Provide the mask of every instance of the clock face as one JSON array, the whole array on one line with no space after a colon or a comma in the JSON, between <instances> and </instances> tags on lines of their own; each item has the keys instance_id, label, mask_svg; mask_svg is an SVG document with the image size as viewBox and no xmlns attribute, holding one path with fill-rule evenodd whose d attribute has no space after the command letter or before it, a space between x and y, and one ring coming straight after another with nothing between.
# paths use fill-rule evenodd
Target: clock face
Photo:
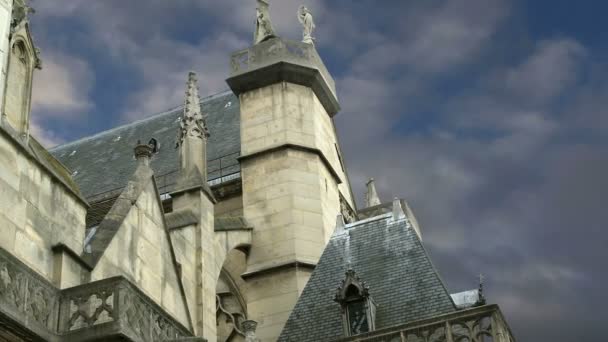
<instances>
[{"instance_id":1,"label":"clock face","mask_svg":"<svg viewBox=\"0 0 608 342\"><path fill-rule=\"evenodd\" d=\"M356 301L348 304L348 321L351 333L351 335L355 335L367 332L369 331L369 328L365 306L364 301Z\"/></svg>"}]
</instances>

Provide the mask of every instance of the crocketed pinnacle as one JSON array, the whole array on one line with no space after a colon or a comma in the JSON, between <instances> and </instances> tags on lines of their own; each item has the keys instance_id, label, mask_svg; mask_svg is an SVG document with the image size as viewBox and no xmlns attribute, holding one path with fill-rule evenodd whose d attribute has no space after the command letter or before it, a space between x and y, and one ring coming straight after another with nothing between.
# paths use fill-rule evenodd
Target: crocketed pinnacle
<instances>
[{"instance_id":1,"label":"crocketed pinnacle","mask_svg":"<svg viewBox=\"0 0 608 342\"><path fill-rule=\"evenodd\" d=\"M189 136L204 139L210 136L209 135L200 105L200 97L198 91L198 82L196 73L190 72L188 77L184 111L180 124L180 133L178 141L178 144L182 144L185 137Z\"/></svg>"}]
</instances>

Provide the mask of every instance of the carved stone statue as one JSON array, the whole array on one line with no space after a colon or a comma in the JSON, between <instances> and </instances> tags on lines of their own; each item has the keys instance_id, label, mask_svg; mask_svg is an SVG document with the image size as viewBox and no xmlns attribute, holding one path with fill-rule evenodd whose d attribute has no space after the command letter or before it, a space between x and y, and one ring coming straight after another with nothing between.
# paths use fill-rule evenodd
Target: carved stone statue
<instances>
[{"instance_id":1,"label":"carved stone statue","mask_svg":"<svg viewBox=\"0 0 608 342\"><path fill-rule=\"evenodd\" d=\"M12 16L11 29L14 29L27 19L30 13L35 13L34 9L28 5L26 0L16 0L14 4Z\"/></svg>"},{"instance_id":2,"label":"carved stone statue","mask_svg":"<svg viewBox=\"0 0 608 342\"><path fill-rule=\"evenodd\" d=\"M276 37L270 19L269 7L269 3L265 0L257 0L258 5L256 11L256 28L254 34L254 44L257 44L271 38Z\"/></svg>"},{"instance_id":3,"label":"carved stone statue","mask_svg":"<svg viewBox=\"0 0 608 342\"><path fill-rule=\"evenodd\" d=\"M245 335L245 342L258 342L261 340L256 337L256 331L258 323L255 321L251 320L247 320L242 322L242 327L244 331Z\"/></svg>"},{"instance_id":4,"label":"carved stone statue","mask_svg":"<svg viewBox=\"0 0 608 342\"><path fill-rule=\"evenodd\" d=\"M300 22L304 27L303 34L303 43L314 44L315 39L312 35L315 28L316 27L314 23L313 17L309 10L305 6L301 5L298 11L298 18Z\"/></svg>"}]
</instances>

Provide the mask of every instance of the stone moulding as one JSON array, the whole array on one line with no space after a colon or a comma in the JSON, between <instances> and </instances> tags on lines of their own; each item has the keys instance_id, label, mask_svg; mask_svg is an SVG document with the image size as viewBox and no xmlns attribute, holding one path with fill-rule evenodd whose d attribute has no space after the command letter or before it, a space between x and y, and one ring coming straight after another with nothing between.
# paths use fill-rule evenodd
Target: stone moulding
<instances>
[{"instance_id":1,"label":"stone moulding","mask_svg":"<svg viewBox=\"0 0 608 342\"><path fill-rule=\"evenodd\" d=\"M338 184L342 184L342 181L338 174L334 168L321 150L305 146L294 144L289 143L285 144L279 145L269 147L260 151L257 151L247 155L244 155L238 158L239 162L243 162L263 155L283 150L288 149L296 150L313 154L318 156L321 160L323 164L328 170L336 182Z\"/></svg>"},{"instance_id":2,"label":"stone moulding","mask_svg":"<svg viewBox=\"0 0 608 342\"><path fill-rule=\"evenodd\" d=\"M279 38L275 38L234 53L231 58L231 77L226 80L231 89L237 96L244 92L284 81L305 86L311 87L329 115L332 117L339 112L340 108L336 93L335 82L326 68L313 45L299 42L283 40Z\"/></svg>"},{"instance_id":3,"label":"stone moulding","mask_svg":"<svg viewBox=\"0 0 608 342\"><path fill-rule=\"evenodd\" d=\"M314 270L317 264L309 261L294 260L276 264L267 265L263 265L259 268L248 270L240 276L245 280L264 274L280 271L285 269L294 268L301 268L305 269Z\"/></svg>"},{"instance_id":4,"label":"stone moulding","mask_svg":"<svg viewBox=\"0 0 608 342\"><path fill-rule=\"evenodd\" d=\"M58 291L51 283L0 247L0 326L9 327L12 334L29 341L70 341L107 340L120 337L124 340L141 342L156 341L169 341L193 337L192 332L175 320L158 305L125 278L115 277Z\"/></svg>"}]
</instances>

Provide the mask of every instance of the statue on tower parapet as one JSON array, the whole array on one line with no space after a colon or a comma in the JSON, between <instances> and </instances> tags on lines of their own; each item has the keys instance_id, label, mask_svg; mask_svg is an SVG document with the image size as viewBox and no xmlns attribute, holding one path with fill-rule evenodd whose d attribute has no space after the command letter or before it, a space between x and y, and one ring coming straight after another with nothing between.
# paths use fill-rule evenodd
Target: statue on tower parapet
<instances>
[{"instance_id":1,"label":"statue on tower parapet","mask_svg":"<svg viewBox=\"0 0 608 342\"><path fill-rule=\"evenodd\" d=\"M314 44L315 39L312 35L313 31L316 26L314 22L313 17L311 13L308 8L303 5L299 7L298 13L298 18L300 22L304 27L303 34L303 38L302 42L309 44Z\"/></svg>"},{"instance_id":2,"label":"statue on tower parapet","mask_svg":"<svg viewBox=\"0 0 608 342\"><path fill-rule=\"evenodd\" d=\"M256 28L254 34L254 45L262 42L268 39L276 37L271 21L270 22L269 3L265 0L257 0L258 4L256 10Z\"/></svg>"},{"instance_id":3,"label":"statue on tower parapet","mask_svg":"<svg viewBox=\"0 0 608 342\"><path fill-rule=\"evenodd\" d=\"M30 13L34 13L36 12L33 8L29 6L26 0L16 0L14 3L11 25L11 30L13 31L23 22L27 20Z\"/></svg>"}]
</instances>

